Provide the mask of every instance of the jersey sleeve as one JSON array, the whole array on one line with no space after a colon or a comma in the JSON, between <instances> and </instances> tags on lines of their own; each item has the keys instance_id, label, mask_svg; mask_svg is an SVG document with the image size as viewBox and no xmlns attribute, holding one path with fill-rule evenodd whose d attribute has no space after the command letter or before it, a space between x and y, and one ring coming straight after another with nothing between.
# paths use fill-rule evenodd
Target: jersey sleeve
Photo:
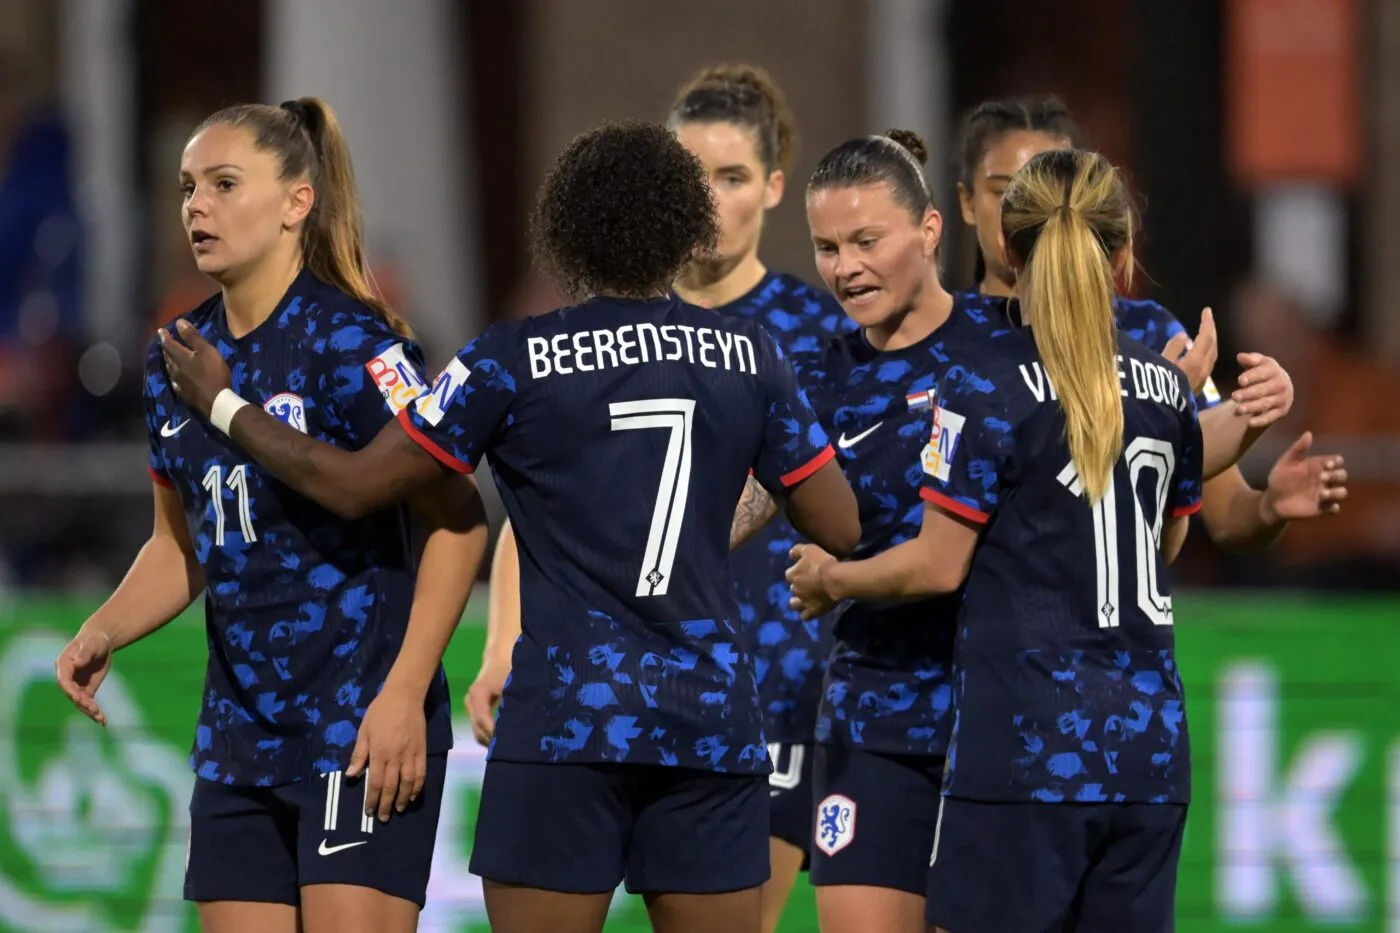
<instances>
[{"instance_id":1,"label":"jersey sleeve","mask_svg":"<svg viewBox=\"0 0 1400 933\"><path fill-rule=\"evenodd\" d=\"M1201 506L1203 486L1203 443L1196 401L1189 393L1183 393L1188 402L1182 414L1183 428L1182 441L1177 472L1174 477L1168 503L1168 514L1174 517L1194 514ZM1184 385L1186 381L1184 375L1177 374Z\"/></svg>"},{"instance_id":2,"label":"jersey sleeve","mask_svg":"<svg viewBox=\"0 0 1400 933\"><path fill-rule=\"evenodd\" d=\"M516 385L513 369L519 350L515 332L509 325L498 324L493 326L461 350L436 378L431 388L398 413L397 417L409 436L442 464L459 473L471 473L492 444L515 399Z\"/></svg>"},{"instance_id":3,"label":"jersey sleeve","mask_svg":"<svg viewBox=\"0 0 1400 933\"><path fill-rule=\"evenodd\" d=\"M358 324L350 324L333 331L329 338L331 366L323 373L318 387L321 397L330 399L332 416L341 432L357 446L368 444L383 427L427 389L422 353L417 343L381 327L367 328Z\"/></svg>"},{"instance_id":4,"label":"jersey sleeve","mask_svg":"<svg viewBox=\"0 0 1400 933\"><path fill-rule=\"evenodd\" d=\"M1001 409L990 400L970 397L959 403L966 411L953 411L940 402L934 406L930 437L921 455L922 475L921 497L955 515L978 524L985 524L998 507L1002 480L1013 450L1014 438L1011 424Z\"/></svg>"},{"instance_id":5,"label":"jersey sleeve","mask_svg":"<svg viewBox=\"0 0 1400 933\"><path fill-rule=\"evenodd\" d=\"M760 348L759 374L764 381L765 401L763 439L753 470L755 478L770 492L778 493L805 480L836 455L804 391L800 388L792 367L778 345L763 330L757 330L756 342Z\"/></svg>"},{"instance_id":6,"label":"jersey sleeve","mask_svg":"<svg viewBox=\"0 0 1400 933\"><path fill-rule=\"evenodd\" d=\"M148 472L153 481L165 487L173 487L170 465L161 444L162 431L168 423L173 410L172 396L165 371L158 339L153 339L146 356L143 378L143 405L148 437Z\"/></svg>"}]
</instances>

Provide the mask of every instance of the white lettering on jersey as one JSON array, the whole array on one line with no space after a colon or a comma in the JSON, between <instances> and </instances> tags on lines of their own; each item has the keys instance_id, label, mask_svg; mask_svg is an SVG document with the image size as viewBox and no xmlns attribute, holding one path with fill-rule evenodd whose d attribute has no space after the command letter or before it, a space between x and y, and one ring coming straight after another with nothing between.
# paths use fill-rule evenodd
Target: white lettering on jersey
<instances>
[{"instance_id":1,"label":"white lettering on jersey","mask_svg":"<svg viewBox=\"0 0 1400 933\"><path fill-rule=\"evenodd\" d=\"M1162 364L1129 359L1129 370L1122 369L1123 357L1118 356L1118 375L1122 386L1121 395L1126 398L1130 396L1140 401L1150 401L1170 407L1178 411L1184 410L1187 403L1179 378L1173 371ZM1025 384L1039 403L1059 400L1056 392L1040 362L1019 365L1019 370ZM1213 390L1213 385L1208 385L1208 391Z\"/></svg>"},{"instance_id":2,"label":"white lettering on jersey","mask_svg":"<svg viewBox=\"0 0 1400 933\"><path fill-rule=\"evenodd\" d=\"M526 340L531 377L535 379L659 362L676 362L757 375L755 347L749 337L720 329L687 325L657 325L640 323L624 325L618 328L590 330L555 335L551 338L531 337Z\"/></svg>"}]
</instances>

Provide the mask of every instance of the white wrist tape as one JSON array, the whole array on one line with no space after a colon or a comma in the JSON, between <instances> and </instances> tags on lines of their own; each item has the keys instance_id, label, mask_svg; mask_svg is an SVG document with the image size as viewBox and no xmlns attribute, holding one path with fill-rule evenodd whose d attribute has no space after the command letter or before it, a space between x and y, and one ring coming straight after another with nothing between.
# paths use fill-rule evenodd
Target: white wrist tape
<instances>
[{"instance_id":1,"label":"white wrist tape","mask_svg":"<svg viewBox=\"0 0 1400 933\"><path fill-rule=\"evenodd\" d=\"M226 435L230 434L231 421L237 411L249 403L236 394L231 388L224 388L216 397L211 408L210 420L214 427Z\"/></svg>"}]
</instances>

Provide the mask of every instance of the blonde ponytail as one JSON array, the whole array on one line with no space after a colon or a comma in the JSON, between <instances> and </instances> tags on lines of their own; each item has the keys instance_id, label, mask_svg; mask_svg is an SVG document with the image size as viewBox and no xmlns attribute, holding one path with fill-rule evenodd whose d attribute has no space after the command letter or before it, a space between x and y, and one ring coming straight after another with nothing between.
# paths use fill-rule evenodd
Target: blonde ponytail
<instances>
[{"instance_id":1,"label":"blonde ponytail","mask_svg":"<svg viewBox=\"0 0 1400 933\"><path fill-rule=\"evenodd\" d=\"M1115 169L1101 156L1076 149L1042 153L1015 176L1003 203L1003 229L1010 255L1023 262L1017 283L1018 295L1031 320L1033 335L1043 368L1065 414L1067 446L1090 503L1096 503L1105 495L1123 447L1124 419L1119 373L1117 331L1113 307L1116 288L1111 260L1124 248L1130 258L1133 217L1129 197Z\"/></svg>"}]
</instances>

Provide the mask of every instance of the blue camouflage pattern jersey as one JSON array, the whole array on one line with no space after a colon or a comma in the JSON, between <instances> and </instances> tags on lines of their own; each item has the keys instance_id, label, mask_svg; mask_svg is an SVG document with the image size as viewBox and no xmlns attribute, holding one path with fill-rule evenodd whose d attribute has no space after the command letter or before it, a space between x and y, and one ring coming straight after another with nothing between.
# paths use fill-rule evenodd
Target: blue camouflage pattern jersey
<instances>
[{"instance_id":1,"label":"blue camouflage pattern jersey","mask_svg":"<svg viewBox=\"0 0 1400 933\"><path fill-rule=\"evenodd\" d=\"M877 352L859 331L833 341L823 354L794 356L794 365L825 428L837 441L838 457L858 501L862 537L852 559L866 558L918 535L922 522L919 457L930 435L932 389L937 385L951 397L978 396L992 388L969 373L960 361L1004 319L976 296L957 295L949 319L924 340L903 349ZM835 636L816 727L817 742L849 745L884 754L942 756L952 726L952 663L958 598L950 596L909 603L848 602L837 609Z\"/></svg>"},{"instance_id":2,"label":"blue camouflage pattern jersey","mask_svg":"<svg viewBox=\"0 0 1400 933\"><path fill-rule=\"evenodd\" d=\"M343 520L284 486L172 394L158 339L147 350L144 388L150 474L157 483L177 490L206 583L205 618L210 657L191 761L199 778L237 785L279 785L346 767L364 712L383 684L406 633L415 580L415 559L406 509L400 506L354 521ZM233 391L311 437L351 450L365 445L423 388L420 348L392 332L379 314L303 270L270 317L241 339L231 336L219 295L184 316L230 365ZM445 677L440 670L426 697L429 754L451 748L450 701Z\"/></svg>"},{"instance_id":3,"label":"blue camouflage pattern jersey","mask_svg":"<svg viewBox=\"0 0 1400 933\"><path fill-rule=\"evenodd\" d=\"M958 625L955 721L943 792L976 801L1189 802L1190 761L1182 685L1175 658L1172 601L1159 543L1165 517L1192 514L1201 504L1202 446L1196 403L1181 371L1125 333L1118 333L1125 427L1124 448L1107 495L1090 508L1064 438L1065 418L1041 365L1030 330L1019 327L999 332L963 363L991 392L940 398L931 441L923 456L924 498L965 520L985 525L965 585Z\"/></svg>"},{"instance_id":4,"label":"blue camouflage pattern jersey","mask_svg":"<svg viewBox=\"0 0 1400 933\"><path fill-rule=\"evenodd\" d=\"M1131 299L1116 295L1114 302L1114 311L1117 328L1160 356L1168 342L1179 334L1187 333L1186 328L1169 310L1155 301ZM1203 410L1220 404L1221 397L1212 379L1208 378L1196 397L1198 409ZM1009 299L996 297L982 297L988 306L997 308L1003 314L1008 313Z\"/></svg>"},{"instance_id":5,"label":"blue camouflage pattern jersey","mask_svg":"<svg viewBox=\"0 0 1400 933\"><path fill-rule=\"evenodd\" d=\"M813 737L826 660L832 645L830 616L803 622L800 613L789 606L791 591L784 578L792 546L803 540L781 512L733 553L731 565L740 617L750 636L767 740L771 744L810 743ZM715 308L718 313L759 321L789 358L821 351L834 336L855 330L855 326L828 292L814 288L792 275L770 272L742 298Z\"/></svg>"},{"instance_id":6,"label":"blue camouflage pattern jersey","mask_svg":"<svg viewBox=\"0 0 1400 933\"><path fill-rule=\"evenodd\" d=\"M520 762L611 762L757 774L771 772L751 656L741 630L728 567L732 516L750 470L775 494L801 481L835 455L781 352L761 326L668 298L645 301L598 299L527 320L497 324L462 350L418 401L398 416L408 434L447 467L468 472L487 454L518 541L522 624L489 758Z\"/></svg>"}]
</instances>

